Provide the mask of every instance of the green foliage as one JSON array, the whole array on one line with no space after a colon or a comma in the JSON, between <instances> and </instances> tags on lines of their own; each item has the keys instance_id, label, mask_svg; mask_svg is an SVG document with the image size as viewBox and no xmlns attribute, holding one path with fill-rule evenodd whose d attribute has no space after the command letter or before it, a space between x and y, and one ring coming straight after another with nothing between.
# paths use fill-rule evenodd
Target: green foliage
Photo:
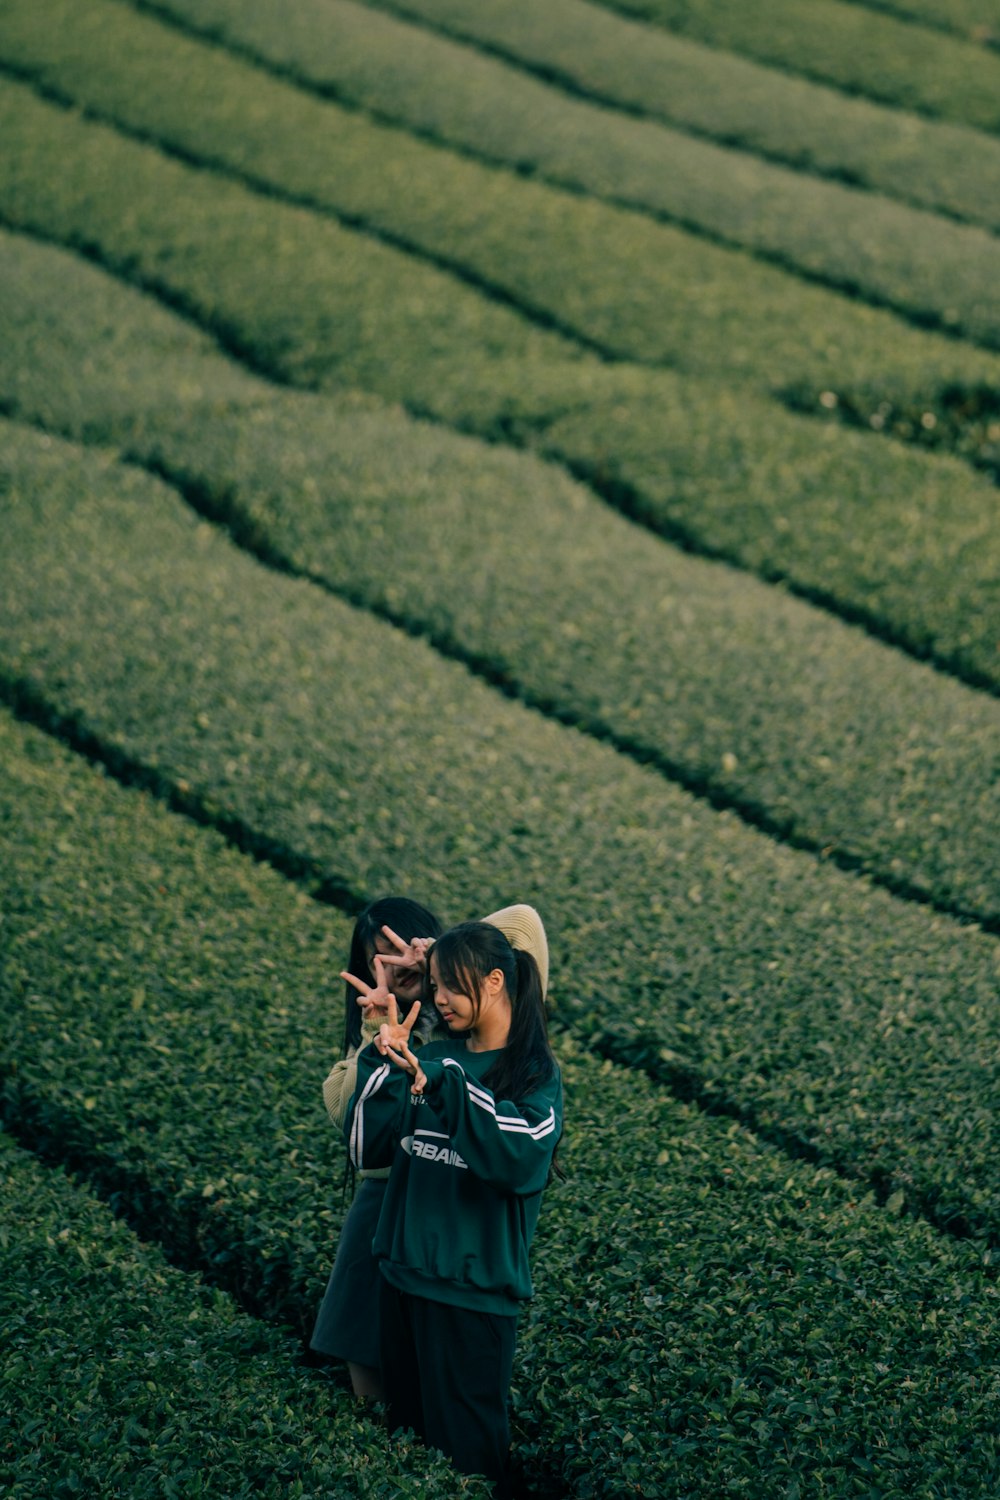
<instances>
[{"instance_id":1,"label":"green foliage","mask_svg":"<svg viewBox=\"0 0 1000 1500\"><path fill-rule=\"evenodd\" d=\"M587 1070L586 1101L591 1151L576 1137L565 1152L570 1177L585 1172L592 1199L575 1204L571 1223L559 1188L560 1212L543 1215L536 1251L539 1314L523 1347L524 1364L558 1332L564 1389L574 1391L575 1448L565 1456L575 1495L657 1494L683 1496L890 1495L990 1494L1000 1460L989 1409L996 1398L996 1371L977 1319L995 1316L995 1284L981 1298L974 1280L953 1280L944 1324L927 1298L941 1273L906 1269L898 1220L871 1210L823 1173L800 1166L783 1176L771 1154L753 1147L735 1126L722 1139L701 1133L705 1124L637 1090L629 1100L624 1133L609 1125L620 1108L620 1076L615 1070L594 1081ZM930 1376L940 1407L916 1394L924 1386L922 1340L929 1335L949 1368L954 1357L966 1397L952 1405L950 1381ZM950 1436L966 1430L976 1468L963 1474L962 1448ZM546 1402L558 1403L561 1390L550 1377L542 1388ZM612 1415L608 1374L626 1399ZM596 1343L607 1366L603 1379L591 1363ZM570 1090L584 1078L564 1061ZM913 1245L932 1246L921 1225ZM636 1242L656 1249L644 1259ZM654 1426L659 1455L647 1441Z\"/></svg>"},{"instance_id":2,"label":"green foliage","mask_svg":"<svg viewBox=\"0 0 1000 1500\"><path fill-rule=\"evenodd\" d=\"M676 536L797 590L920 656L926 655L977 685L995 689L1000 679L995 509L996 485L942 454L929 464L927 455L864 435L810 423L782 430L779 447L774 420L740 395L713 388L710 406L702 384L678 382L672 402L640 396L605 409L569 413L548 426L537 445L666 537ZM990 431L1000 460L1000 424L993 422Z\"/></svg>"},{"instance_id":3,"label":"green foliage","mask_svg":"<svg viewBox=\"0 0 1000 1500\"><path fill-rule=\"evenodd\" d=\"M368 399L276 395L192 340L188 351L159 308L122 292L116 303L106 279L55 253L9 239L0 245L4 339L0 343L0 392L28 417L95 439L127 441L131 455L171 475L253 549L425 634L559 716L626 745L718 799L726 799L803 843L863 863L891 883L936 879L926 890L941 900L972 865L992 866L991 848L980 843L988 821L990 747L996 734L997 707L786 595L652 541L552 466L415 422ZM995 558L976 531L966 544L964 568L942 552L942 533L958 520L958 468L906 455L906 466L940 469L941 528L912 517L916 546L936 542L924 594L948 585L955 632L981 631L983 661L993 660L989 604ZM532 535L532 546L506 572L500 594L480 558L508 559L516 535ZM919 569L907 552L897 576L908 608ZM934 609L929 602L911 616L920 649ZM216 390L238 410L197 402L189 391ZM98 330L112 322L119 336L102 357ZM685 407L677 436L697 432L694 409ZM943 817L936 824L914 814L929 798ZM860 743L855 708L864 693L867 726ZM414 534L421 536L421 568L408 567ZM900 512L891 508L896 555L900 557Z\"/></svg>"},{"instance_id":4,"label":"green foliage","mask_svg":"<svg viewBox=\"0 0 1000 1500\"><path fill-rule=\"evenodd\" d=\"M167 1263L159 1250L139 1241L108 1209L58 1171L45 1169L0 1136L0 1324L3 1352L0 1416L4 1431L0 1485L10 1500L69 1500L75 1496L121 1497L125 1500L161 1500L165 1497L297 1497L441 1497L486 1495L484 1482L460 1478L442 1459L402 1441L390 1446L375 1422L322 1373L305 1369L292 1339L238 1312L229 1299Z\"/></svg>"},{"instance_id":5,"label":"green foliage","mask_svg":"<svg viewBox=\"0 0 1000 1500\"><path fill-rule=\"evenodd\" d=\"M1000 143L981 131L901 113L614 14L584 0L550 0L543 6L527 6L520 0L484 0L472 7L455 0L391 0L392 18L365 13L351 0L296 0L302 33L262 3L237 5L236 0L158 0L156 9L217 34L311 83L439 137L555 174L555 155L572 120L573 141L592 192L670 210L656 195L691 148L672 133L656 132L620 115L583 108L485 57L394 18L397 13L445 31L447 36L478 43L575 92L826 177L858 183L898 199L996 228L1000 225ZM799 192L811 193L817 185L797 179ZM730 185L739 197L747 183Z\"/></svg>"},{"instance_id":6,"label":"green foliage","mask_svg":"<svg viewBox=\"0 0 1000 1500\"><path fill-rule=\"evenodd\" d=\"M598 0L610 8L722 48L726 48L887 103L994 131L1000 124L1000 60L972 41L964 41L911 25L902 20L848 0L769 0L767 7L747 5L740 0Z\"/></svg>"},{"instance_id":7,"label":"green foliage","mask_svg":"<svg viewBox=\"0 0 1000 1500\"><path fill-rule=\"evenodd\" d=\"M618 380L618 401L561 421L533 435L611 494L619 490L650 527L794 584L880 633L976 682L1000 688L996 641L996 581L1000 571L994 487L959 464L770 411L762 403L663 373L629 400L625 380ZM424 483L420 508L435 504L435 476L450 473L441 501L449 525L478 464L486 471L474 484L501 510L512 502L495 499L496 487L568 494L563 478L551 469L416 426L355 392L337 408L285 393L246 375L189 325L78 259L18 237L0 234L0 400L7 410L74 437L125 443L133 457L172 469L263 548L279 546L300 565L330 577L340 549L321 537L323 496L366 483L371 505L399 504ZM594 504L579 492L572 504L605 534L629 537L630 557L641 544L628 530L598 519ZM679 671L672 642L692 635L696 617L675 609L665 647ZM235 403L258 408L252 421L219 424L220 412ZM668 564L677 577L725 578L675 558ZM421 626L413 605L383 596L382 603ZM735 579L728 580L750 600L776 600ZM302 508L313 513L311 544L303 548ZM729 744L707 758L716 777ZM699 668L710 680L717 668L702 650ZM774 654L773 670L788 670L781 661L794 639ZM643 600L624 599L615 609L649 607ZM320 564L315 548L321 544L334 556ZM278 501L287 474L295 492ZM556 573L544 581L547 594L558 590ZM658 567L668 567L666 553L652 549ZM625 597L624 577L610 591ZM579 551L568 537L558 547ZM651 745L664 756L666 740Z\"/></svg>"},{"instance_id":8,"label":"green foliage","mask_svg":"<svg viewBox=\"0 0 1000 1500\"><path fill-rule=\"evenodd\" d=\"M503 699L456 663L306 583L269 574L148 476L7 424L3 449L9 499L0 581L8 596L0 642L8 693L134 771L191 810L303 877L363 896L407 884L433 907L460 915L525 898L546 912L556 959L573 978L560 1003L573 1030L599 1047L629 1047L635 1060L786 1134L948 1222L992 1234L1000 1221L995 1112L989 1106L999 1060L995 942L771 842L609 749ZM406 735L379 731L372 714L373 693L386 693L406 721ZM619 993L628 975L628 1007L608 1001ZM108 652L108 640L128 640L128 652ZM33 587L15 587L30 567Z\"/></svg>"},{"instance_id":9,"label":"green foliage","mask_svg":"<svg viewBox=\"0 0 1000 1500\"><path fill-rule=\"evenodd\" d=\"M19 190L8 183L8 209L35 226L87 243L111 203L103 187L108 172L131 187L129 216L112 235L123 270L144 260L149 281L192 307L232 345L253 348L255 359L288 378L310 380L334 363L340 379L361 382L492 434L519 421L541 424L570 405L587 413L576 440L550 442L554 451L600 479L603 473L637 488L644 512L670 526L674 515L685 533L705 538L703 544L782 576L800 568L804 587L824 591L836 545L804 564L828 525L829 494L840 495L839 475L851 475L850 511L869 504L868 464L889 467L891 488L882 529L895 529L895 483L910 489L919 471L892 454L880 459L881 446L816 441L812 424L798 424L749 400L693 387L684 406L677 406L677 380L602 366L571 348L427 268L414 268L389 251L279 205L263 205L242 192L191 174L95 127L81 137L70 121L24 95L13 129L31 125L33 116L63 130L59 159L71 162L73 145L88 144L88 156L72 161L77 197L39 205L37 197L59 168L56 160L22 151L9 158L25 167ZM924 517L947 514L954 481L956 504L969 492L956 471L933 474L912 514L912 536L937 538ZM871 573L890 552L861 527L855 556L868 558L869 577L854 591L853 607L865 614ZM980 524L973 518L971 547L966 520L959 520L953 543L942 537L943 567L953 568L956 542L976 564ZM761 497L768 530L764 546L744 533L742 498ZM979 646L959 627L945 656L973 651L979 661L993 662L989 617L972 610L984 622L987 645ZM703 475L706 466L729 523L706 522ZM168 261L149 251L153 222L170 238L183 237ZM808 490L802 545L798 547L786 512ZM267 298L254 276L254 241L267 272ZM821 471L803 487L796 476L803 458ZM179 221L168 212L171 195L184 194L185 214ZM610 443L620 435L630 454L613 457ZM905 567L894 610L909 588ZM465 338L480 351L475 359L462 352ZM410 295L397 307L403 275ZM649 454L649 432L664 438ZM444 323L436 309L447 301L450 316ZM726 430L728 448L719 450L719 428ZM29 212L19 195L22 189L35 203ZM973 511L986 494L971 492ZM189 238L200 221L201 238ZM643 504L643 484L653 501Z\"/></svg>"},{"instance_id":10,"label":"green foliage","mask_svg":"<svg viewBox=\"0 0 1000 1500\"><path fill-rule=\"evenodd\" d=\"M999 362L902 324L885 311L854 302L664 223L482 165L307 96L281 81L116 6L92 0L87 8L69 5L64 25L39 29L34 9L0 26L4 56L61 94L189 157L245 176L267 191L293 195L448 267L619 359L679 365L693 373L722 375L778 390L794 389L804 380L878 386L878 399L941 402L948 391L997 380ZM989 342L995 313L996 242L981 230L932 220L929 263L907 265L900 286L948 287L947 304L930 313ZM918 241L911 210L886 202L884 213L905 216L877 243L867 243L879 210L862 194L863 223L832 238L825 218L804 233L819 247L860 239L847 283L852 290ZM174 238L181 226L165 223L157 232L145 214L118 227L132 240L141 224L145 260L158 237ZM418 328L404 319L408 300L397 292L396 351L415 340ZM130 60L127 72L106 68L109 20ZM745 205L754 224L766 222L765 204L753 193ZM239 201L228 194L207 204L217 221ZM132 158L149 194L156 168ZM782 216L809 191L796 179ZM242 279L226 262L219 292ZM337 323L335 346L348 353L340 340L357 316ZM218 221L212 243L215 255L223 249L225 233ZM178 191L164 185L169 197L158 207L165 218ZM248 272L253 265L252 239L243 256ZM708 195L696 168L693 191ZM309 261L304 228L295 238ZM742 172L756 172L752 158L742 158ZM182 234L197 234L197 212ZM113 149L125 169L124 141ZM459 325L447 343L466 334Z\"/></svg>"},{"instance_id":11,"label":"green foliage","mask_svg":"<svg viewBox=\"0 0 1000 1500\"><path fill-rule=\"evenodd\" d=\"M156 468L180 478L222 522L262 553L425 636L564 721L609 739L797 842L828 854L992 921L1000 919L1000 893L992 828L997 801L990 756L1000 737L1000 705L886 649L861 632L743 575L657 544L552 467L384 413L297 396L264 408L160 424L147 449ZM418 535L420 567L411 566Z\"/></svg>"},{"instance_id":12,"label":"green foliage","mask_svg":"<svg viewBox=\"0 0 1000 1500\"><path fill-rule=\"evenodd\" d=\"M58 0L44 12L16 0L0 9L0 412L36 424L0 430L0 695L51 734L0 717L0 1116L37 1161L0 1144L0 1490L11 1495L448 1496L482 1489L362 1417L338 1376L305 1367L287 1333L310 1329L344 1211L341 1150L318 1093L340 1038L349 909L400 888L455 918L525 898L546 916L569 1125L535 1249L537 1297L523 1319L513 1387L519 1493L584 1499L939 1500L998 1494L998 943L944 908L997 919L995 701L872 642L845 618L983 686L997 687L995 491L964 462L1000 469L1000 360L911 324L934 321L984 341L995 337L995 246L984 234L900 205L900 198L994 225L995 127L1000 58L943 30L967 27L971 0L824 1L622 0L689 34L636 24L584 0L396 3ZM966 123L908 117L803 81L803 72ZM822 858L828 853L938 907L898 898ZM754 570L757 580L674 552L662 537ZM779 580L846 617L837 622L772 586ZM879 188L865 195L760 157ZM596 502L592 492L663 534L652 538ZM918 10L938 32L873 13ZM861 298L905 307L910 325Z\"/></svg>"},{"instance_id":13,"label":"green foliage","mask_svg":"<svg viewBox=\"0 0 1000 1500\"><path fill-rule=\"evenodd\" d=\"M567 1092L566 1177L549 1188L534 1257L537 1296L522 1324L513 1395L518 1449L530 1489L546 1473L559 1489L584 1496L752 1494L779 1500L794 1482L837 1497L867 1495L875 1471L885 1488L946 1499L958 1473L984 1496L997 1476L997 1288L980 1251L881 1209L830 1172L790 1161L737 1127L667 1099L642 1076L589 1057L565 1037L558 1044ZM2 806L7 856L0 867L7 938L2 997L5 1118L38 1148L71 1160L178 1255L272 1314L309 1326L337 1224L330 1207L338 1151L317 1094L330 1045L330 969L347 924L141 793L120 789L35 731L1 720L0 739L9 776ZM314 1455L359 1494L378 1494L389 1464L419 1474L417 1453L387 1447L323 1382L294 1368L288 1345L143 1250L105 1215L73 1205L37 1169L4 1221L31 1226L0 1251L2 1293L15 1318L20 1349L39 1350L39 1384L6 1393L37 1427L40 1386L56 1374L64 1413L67 1384L112 1440L88 1458L91 1475L128 1462L126 1409L160 1437L165 1465L207 1442L209 1461L228 1461L230 1433L254 1474L270 1460L270 1441L288 1444L273 1493ZM46 1317L25 1319L25 1287L44 1287ZM49 1464L77 1459L73 1433L49 1447ZM162 1353L144 1390L130 1384L153 1347Z\"/></svg>"},{"instance_id":14,"label":"green foliage","mask_svg":"<svg viewBox=\"0 0 1000 1500\"><path fill-rule=\"evenodd\" d=\"M257 366L297 384L385 386L392 397L408 391L418 402L450 365L454 384L462 349L481 351L480 383L489 387L495 412L509 389L511 405L537 363L556 393L569 366L581 357L579 348L456 282L452 276L302 209L262 199L236 183L188 167L103 126L88 123L41 100L23 85L5 81L0 89L0 124L12 149L4 154L0 209L8 222L86 250L100 246L102 260L200 318L227 346Z\"/></svg>"},{"instance_id":15,"label":"green foliage","mask_svg":"<svg viewBox=\"0 0 1000 1500\"><path fill-rule=\"evenodd\" d=\"M906 20L914 20L930 26L935 26L982 45L1000 45L1000 9L994 0L864 0L870 9L881 10Z\"/></svg>"}]
</instances>

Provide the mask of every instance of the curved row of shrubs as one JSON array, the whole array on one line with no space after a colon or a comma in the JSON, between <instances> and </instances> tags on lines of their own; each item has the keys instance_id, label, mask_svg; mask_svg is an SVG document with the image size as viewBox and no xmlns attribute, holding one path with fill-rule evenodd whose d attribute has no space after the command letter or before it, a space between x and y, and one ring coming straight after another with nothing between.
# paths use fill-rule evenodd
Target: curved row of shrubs
<instances>
[{"instance_id":1,"label":"curved row of shrubs","mask_svg":"<svg viewBox=\"0 0 1000 1500\"><path fill-rule=\"evenodd\" d=\"M205 164L244 173L261 186L331 208L481 277L525 303L549 308L552 315L624 357L660 362L671 359L677 343L659 298L680 296L677 272L704 286L711 270L739 285L744 322L762 272L769 270L649 217L478 164L388 126L378 126L112 0L53 0L56 9L43 28L31 0L9 0L0 19L0 57L68 99ZM1000 347L1000 317L993 292L1000 276L1000 247L992 234L838 184L819 181L680 134L664 145L615 141L616 116L589 126L572 116L586 108L556 96L552 130L532 131L539 170L589 192L598 172L607 192L759 251L811 276L994 348ZM506 153L505 108L490 111L491 156ZM802 293L816 290L783 273L786 323ZM512 143L514 161L531 167L532 157ZM110 45L124 63L107 67Z\"/></svg>"},{"instance_id":2,"label":"curved row of shrubs","mask_svg":"<svg viewBox=\"0 0 1000 1500\"><path fill-rule=\"evenodd\" d=\"M358 356L347 377L388 384L391 395L427 404L456 422L477 421L486 401L493 419L537 418L537 400L523 395L527 371L511 369L506 357L524 342L523 318L568 332L571 341L544 340L531 346L545 366L530 372L534 384L567 407L588 399L557 365L591 347L612 358L677 364L679 371L768 390L793 406L957 450L979 463L1000 465L996 423L1000 365L995 357L905 325L893 317L638 216L516 179L342 113L333 146L323 132L270 117L251 154L244 135L271 80L260 79L223 103L216 53L201 48L205 77L182 113L232 150L257 180L271 162L270 188L320 199L348 222L366 225L365 234L337 234L336 226L201 174L182 182L162 157L108 132L63 120L18 86L5 83L0 101L13 150L0 210L7 222L86 244L176 299L191 300L191 240L209 238L201 253L220 257L207 297L209 313L260 361L279 357L286 378L315 382L349 349ZM263 252L278 317L294 320L277 342L242 328L230 300L239 291L228 240L236 233L241 261ZM500 304L477 333L478 366L464 352L460 397L441 391L439 360L471 327L462 317L484 294L521 309L517 327ZM160 40L152 47L142 109L176 121L175 150L187 126L178 117L179 84L163 69ZM91 77L93 107L121 91L100 61ZM30 172L53 180L45 201L24 192ZM355 279L361 259L376 273L394 263L384 286ZM287 89L296 112L333 109ZM432 287L458 322L448 341ZM78 89L78 59L72 54L63 75L68 89ZM419 253L413 257L373 245L372 234ZM195 217L178 226L169 220L179 198ZM294 241L299 253L292 286L283 286ZM414 191L428 160L443 168ZM80 187L95 174L92 193L81 215ZM587 373L591 387L608 374L595 360ZM606 295L612 269L625 293ZM197 75L191 55L184 66L188 87ZM235 113L243 122L236 134L226 120ZM103 194L107 181L122 184L119 193ZM300 327L307 298L313 317ZM436 260L453 274L434 274ZM141 221L131 210L146 202Z\"/></svg>"},{"instance_id":3,"label":"curved row of shrubs","mask_svg":"<svg viewBox=\"0 0 1000 1500\"><path fill-rule=\"evenodd\" d=\"M513 889L548 913L573 982L564 1002L567 1023L586 1040L625 1039L651 1070L864 1179L957 1230L995 1235L1000 1217L995 1111L989 1109L998 1066L996 941L768 840L617 753L506 700L425 645L304 582L267 572L147 475L8 424L2 449L10 501L0 579L9 600L0 632L0 657L6 694L128 774L138 774L261 854L335 890L362 892L419 883L429 904L463 912L504 904ZM373 683L406 734L374 731Z\"/></svg>"},{"instance_id":4,"label":"curved row of shrubs","mask_svg":"<svg viewBox=\"0 0 1000 1500\"><path fill-rule=\"evenodd\" d=\"M514 1387L516 1444L525 1490L603 1498L642 1493L709 1500L725 1492L780 1499L797 1483L839 1497L916 1492L942 1500L963 1483L987 1494L997 1476L996 1397L997 1289L978 1252L857 1194L832 1173L789 1161L739 1129L664 1098L641 1076L589 1057L565 1038L558 1044L567 1090L566 1178L550 1187L534 1254L537 1297L522 1324ZM139 792L121 789L35 731L3 719L5 858L0 869L5 915L2 1050L4 1120L41 1153L78 1169L169 1251L270 1316L309 1328L343 1212L335 1190L342 1156L317 1094L340 1025L339 963L347 922ZM0 1252L33 1438L46 1431L47 1399L104 1428L107 1448L58 1429L28 1476L52 1476L56 1459L102 1487L129 1466L135 1444L152 1444L154 1474L186 1479L193 1449L220 1474L241 1453L265 1493L310 1493L318 1469L358 1494L409 1494L421 1456L392 1448L337 1393L297 1367L289 1346L161 1263L82 1199L54 1192L55 1177L23 1169L16 1199L23 1241ZM24 1326L25 1287L42 1288L51 1327ZM163 1354L171 1355L172 1390L161 1384ZM428 1495L447 1481L427 1466ZM558 992L574 982L574 968L561 967Z\"/></svg>"},{"instance_id":5,"label":"curved row of shrubs","mask_svg":"<svg viewBox=\"0 0 1000 1500\"><path fill-rule=\"evenodd\" d=\"M101 252L103 259L186 307L227 342L284 380L361 385L489 437L518 436L572 465L600 490L672 537L781 579L977 681L994 682L997 672L991 618L993 488L954 463L934 462L884 441L803 420L749 395L660 372L603 364L482 295L371 240L181 166L93 125L83 125L9 84L7 122L20 147L10 153L0 209L12 221Z\"/></svg>"},{"instance_id":6,"label":"curved row of shrubs","mask_svg":"<svg viewBox=\"0 0 1000 1500\"><path fill-rule=\"evenodd\" d=\"M321 216L248 191L230 176L186 169L151 149L44 103L23 86L5 80L0 93L4 129L12 144L0 185L0 213L7 223L83 245L184 305L195 305L243 349L296 382L330 381L377 382L393 396L431 406L452 421L474 422L487 401L493 421L537 420L538 399L523 394L528 375L565 409L587 403L579 382L566 382L565 359L579 360L589 348L608 358L674 363L680 371L770 392L801 407L953 444L986 463L994 452L1000 364L995 356L907 326L891 316L631 214L443 154L448 169L417 194L411 152L432 149L345 113L335 140L337 156L313 134L296 131L290 144L274 119L246 162L258 179L273 151L281 193L337 195L339 217L367 227L359 234ZM178 85L154 61L147 93L178 121ZM440 391L441 365L462 347L461 394ZM594 359L583 373L599 388L608 368ZM260 302L259 256L265 256L269 300ZM256 95L243 89L231 108L244 111ZM476 336L479 360L470 363L465 335ZM297 108L324 108L292 91ZM511 367L531 355L543 368ZM94 87L115 89L105 69ZM222 77L208 70L213 101ZM250 302L257 326L245 327Z\"/></svg>"},{"instance_id":7,"label":"curved row of shrubs","mask_svg":"<svg viewBox=\"0 0 1000 1500\"><path fill-rule=\"evenodd\" d=\"M235 0L157 0L154 9L277 67L304 82L434 136L552 172L554 149L570 126L589 140L592 192L622 198L636 191L627 174L628 155L635 155L634 175L657 149L660 175L669 175L678 141L674 133L636 128L635 122L600 110L575 107L546 84L606 105L829 178L860 184L893 198L995 228L1000 227L1000 143L983 131L893 110L604 10L586 0L550 0L544 7L523 5L522 0L487 0L473 8L445 0L406 0L386 12L348 0L296 0L281 22L261 0L242 6ZM528 72L521 73L496 61L499 57Z\"/></svg>"},{"instance_id":8,"label":"curved row of shrubs","mask_svg":"<svg viewBox=\"0 0 1000 1500\"><path fill-rule=\"evenodd\" d=\"M790 841L870 872L882 881L996 925L1000 920L1000 892L991 823L998 809L990 756L1000 737L1000 706L754 578L660 545L551 468L395 416L295 395L249 411L162 422L138 449L260 554L404 625L568 723L606 738Z\"/></svg>"},{"instance_id":9,"label":"curved row of shrubs","mask_svg":"<svg viewBox=\"0 0 1000 1500\"><path fill-rule=\"evenodd\" d=\"M10 240L0 245L1 307L0 399L55 431L126 444L132 457L166 474L259 555L320 580L355 602L388 615L562 719L595 732L798 843L868 868L891 886L909 883L943 903L990 859L981 842L990 792L989 749L997 735L1000 706L892 653L860 633L746 576L659 545L549 464L421 424L365 398L316 398L233 381L230 364L194 339L172 375L163 346L164 313L51 250ZM186 379L211 397L164 407L162 393ZM903 583L919 605L933 619L925 581L912 568ZM978 594L969 588L956 627L967 632ZM910 805L933 803L940 821L931 826ZM101 354L100 331L112 320L119 332ZM88 363L85 421L77 371ZM989 548L977 551L989 598ZM414 534L420 535L421 567L410 567ZM442 575L466 580L461 590L440 588ZM238 403L232 412L220 407L223 392Z\"/></svg>"},{"instance_id":10,"label":"curved row of shrubs","mask_svg":"<svg viewBox=\"0 0 1000 1500\"><path fill-rule=\"evenodd\" d=\"M1000 12L994 0L938 0L864 0L870 9L881 10L905 20L915 20L925 25L937 27L986 46L1000 46Z\"/></svg>"},{"instance_id":11,"label":"curved row of shrubs","mask_svg":"<svg viewBox=\"0 0 1000 1500\"><path fill-rule=\"evenodd\" d=\"M0 1238L0 1320L4 1353L0 1411L4 1432L0 1471L7 1500L65 1500L81 1494L126 1500L162 1500L162 1496L276 1496L315 1500L336 1495L426 1497L486 1496L485 1482L459 1476L441 1457L401 1442L390 1449L381 1430L340 1387L302 1365L293 1339L237 1311L231 1299L168 1263L159 1249L137 1239L104 1203L0 1136L0 1214L8 1227Z\"/></svg>"},{"instance_id":12,"label":"curved row of shrubs","mask_svg":"<svg viewBox=\"0 0 1000 1500\"><path fill-rule=\"evenodd\" d=\"M771 0L766 10L741 4L741 0L597 0L608 8L835 86L891 104L991 130L1000 129L1000 59L972 41L949 37L847 0Z\"/></svg>"}]
</instances>

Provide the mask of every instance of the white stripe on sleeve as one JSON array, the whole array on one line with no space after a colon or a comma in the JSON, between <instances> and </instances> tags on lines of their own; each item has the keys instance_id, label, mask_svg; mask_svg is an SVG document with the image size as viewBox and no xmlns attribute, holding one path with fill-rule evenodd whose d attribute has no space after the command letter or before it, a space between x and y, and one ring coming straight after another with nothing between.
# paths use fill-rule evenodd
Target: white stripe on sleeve
<instances>
[{"instance_id":1,"label":"white stripe on sleeve","mask_svg":"<svg viewBox=\"0 0 1000 1500\"><path fill-rule=\"evenodd\" d=\"M537 1140L543 1139L554 1131L556 1127L554 1109L550 1109L547 1117L534 1126L521 1116L498 1115L493 1096L470 1079L457 1060L447 1057L441 1060L447 1066L456 1067L463 1076L470 1101L494 1117L500 1130L505 1132L526 1134Z\"/></svg>"},{"instance_id":2,"label":"white stripe on sleeve","mask_svg":"<svg viewBox=\"0 0 1000 1500\"><path fill-rule=\"evenodd\" d=\"M385 1080L389 1072L389 1064L385 1063L371 1075L359 1099L355 1109L350 1141L350 1153L353 1165L361 1171L363 1164L364 1137L363 1114L363 1107L366 1100L373 1095Z\"/></svg>"}]
</instances>

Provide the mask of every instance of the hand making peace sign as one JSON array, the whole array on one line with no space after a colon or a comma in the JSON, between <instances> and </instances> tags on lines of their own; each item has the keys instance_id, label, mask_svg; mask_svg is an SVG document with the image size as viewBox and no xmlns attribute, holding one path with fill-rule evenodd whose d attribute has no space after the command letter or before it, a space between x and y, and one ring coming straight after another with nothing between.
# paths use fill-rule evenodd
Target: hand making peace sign
<instances>
[{"instance_id":1,"label":"hand making peace sign","mask_svg":"<svg viewBox=\"0 0 1000 1500\"><path fill-rule=\"evenodd\" d=\"M426 970L427 952L433 945L433 938L415 937L408 941L399 936L389 925L383 925L381 930L386 939L394 945L398 951L394 954L382 954L383 961L390 966Z\"/></svg>"},{"instance_id":2,"label":"hand making peace sign","mask_svg":"<svg viewBox=\"0 0 1000 1500\"><path fill-rule=\"evenodd\" d=\"M376 983L372 986L346 971L340 971L340 977L360 992L356 1003L362 1007L363 1018L367 1021L377 1019L381 1021L387 1017L390 1002L396 1003L394 995L389 991L381 956L375 955L373 965Z\"/></svg>"},{"instance_id":3,"label":"hand making peace sign","mask_svg":"<svg viewBox=\"0 0 1000 1500\"><path fill-rule=\"evenodd\" d=\"M421 1094L426 1083L426 1078L417 1058L410 1048L410 1036L420 1010L420 1002L414 1002L403 1021L399 1021L398 1010L394 997L390 995L387 1021L382 1024L378 1035L374 1039L374 1045L380 1053L411 1076L411 1094Z\"/></svg>"}]
</instances>

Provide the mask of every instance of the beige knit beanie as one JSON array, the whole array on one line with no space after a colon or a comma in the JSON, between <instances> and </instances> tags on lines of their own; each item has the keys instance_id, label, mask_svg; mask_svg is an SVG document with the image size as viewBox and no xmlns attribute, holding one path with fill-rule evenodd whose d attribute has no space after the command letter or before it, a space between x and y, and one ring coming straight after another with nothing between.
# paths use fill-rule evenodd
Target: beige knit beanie
<instances>
[{"instance_id":1,"label":"beige knit beanie","mask_svg":"<svg viewBox=\"0 0 1000 1500\"><path fill-rule=\"evenodd\" d=\"M547 995L549 964L548 946L544 926L538 913L532 906L525 904L514 904L492 913L481 920L499 928L513 947L529 953L535 960L540 974L543 998Z\"/></svg>"}]
</instances>

